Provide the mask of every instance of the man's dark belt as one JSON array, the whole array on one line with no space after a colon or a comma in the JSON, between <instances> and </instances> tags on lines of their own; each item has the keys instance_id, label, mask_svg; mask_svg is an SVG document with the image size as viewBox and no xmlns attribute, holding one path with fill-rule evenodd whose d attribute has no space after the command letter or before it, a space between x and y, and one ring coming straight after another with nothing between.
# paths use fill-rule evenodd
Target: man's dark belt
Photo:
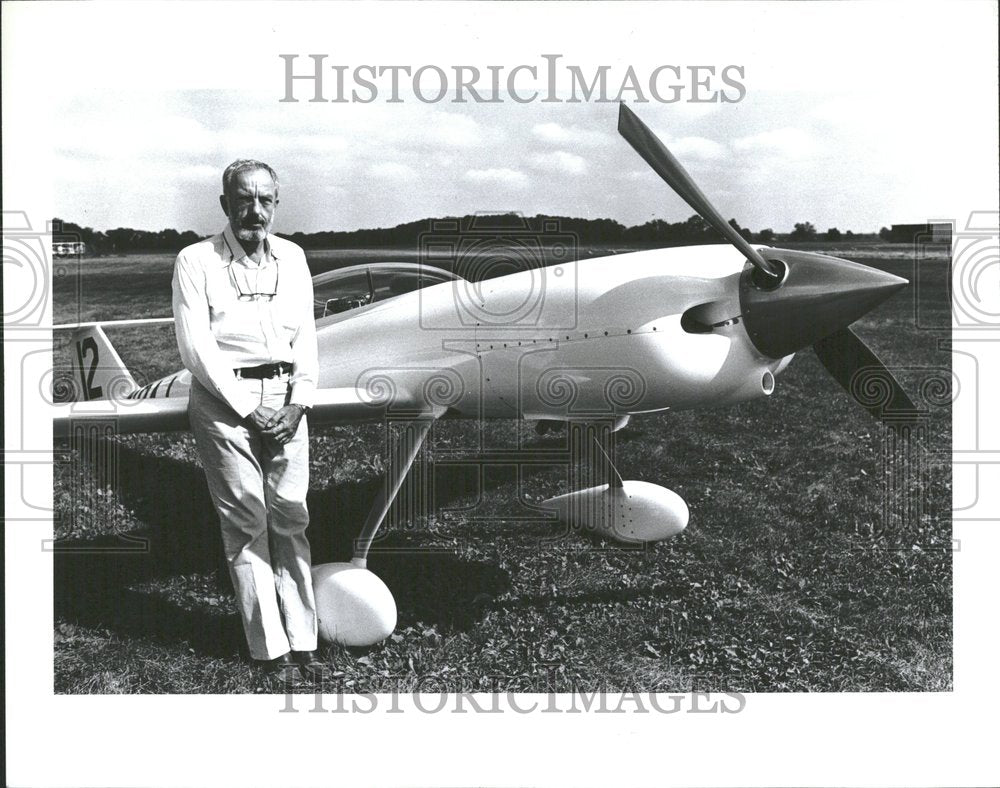
<instances>
[{"instance_id":1,"label":"man's dark belt","mask_svg":"<svg viewBox=\"0 0 1000 788\"><path fill-rule=\"evenodd\" d=\"M233 370L237 378L268 379L292 372L292 365L284 362L279 362L272 364L264 364L253 367L237 368Z\"/></svg>"}]
</instances>

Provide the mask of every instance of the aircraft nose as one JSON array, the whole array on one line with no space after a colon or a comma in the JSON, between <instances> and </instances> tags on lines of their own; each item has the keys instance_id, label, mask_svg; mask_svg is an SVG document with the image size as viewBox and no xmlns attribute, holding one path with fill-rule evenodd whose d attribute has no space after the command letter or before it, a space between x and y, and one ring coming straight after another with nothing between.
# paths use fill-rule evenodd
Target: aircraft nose
<instances>
[{"instance_id":1,"label":"aircraft nose","mask_svg":"<svg viewBox=\"0 0 1000 788\"><path fill-rule=\"evenodd\" d=\"M765 256L784 265L787 270L781 286L771 290L759 288L754 283L751 268L741 278L740 299L746 330L755 347L767 357L780 358L808 346L852 323L909 284L908 280L868 266L834 257L787 250L770 249L764 251Z\"/></svg>"}]
</instances>

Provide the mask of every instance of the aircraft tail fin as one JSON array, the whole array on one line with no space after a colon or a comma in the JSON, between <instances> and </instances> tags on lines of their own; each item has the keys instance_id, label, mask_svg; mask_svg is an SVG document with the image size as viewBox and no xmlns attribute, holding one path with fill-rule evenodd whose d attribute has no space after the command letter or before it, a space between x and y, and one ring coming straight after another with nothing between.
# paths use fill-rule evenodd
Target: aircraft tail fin
<instances>
[{"instance_id":1,"label":"aircraft tail fin","mask_svg":"<svg viewBox=\"0 0 1000 788\"><path fill-rule=\"evenodd\" d=\"M158 319L111 321L100 323L85 323L53 326L53 330L73 330L69 349L72 362L72 385L75 401L86 401L122 398L139 387L103 330L103 326L110 325L118 326L137 325L159 322L172 322L172 319Z\"/></svg>"}]
</instances>

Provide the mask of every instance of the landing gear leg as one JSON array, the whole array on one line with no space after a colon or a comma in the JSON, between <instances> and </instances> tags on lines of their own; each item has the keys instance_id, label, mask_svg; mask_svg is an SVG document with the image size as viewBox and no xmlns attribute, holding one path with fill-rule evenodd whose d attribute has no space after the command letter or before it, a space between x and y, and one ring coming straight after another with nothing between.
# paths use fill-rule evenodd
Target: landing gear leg
<instances>
[{"instance_id":1,"label":"landing gear leg","mask_svg":"<svg viewBox=\"0 0 1000 788\"><path fill-rule=\"evenodd\" d=\"M435 419L433 415L403 422L395 422L403 428L393 435L394 423L386 425L389 432L390 452L388 464L381 486L361 532L355 542L354 554L351 563L359 568L366 568L368 553L376 533L384 520Z\"/></svg>"},{"instance_id":2,"label":"landing gear leg","mask_svg":"<svg viewBox=\"0 0 1000 788\"><path fill-rule=\"evenodd\" d=\"M607 484L612 488L622 488L623 481L613 462L615 440L616 422L607 420L591 422L572 422L569 426L569 446L571 458L571 478L570 489L576 489ZM587 479L587 469L591 478Z\"/></svg>"},{"instance_id":3,"label":"landing gear leg","mask_svg":"<svg viewBox=\"0 0 1000 788\"><path fill-rule=\"evenodd\" d=\"M632 544L656 541L674 536L685 529L689 516L688 508L679 495L659 485L640 481L623 481L612 461L614 442L612 421L570 425L570 492L544 501L542 505L555 511L558 520L573 530L593 530L605 537Z\"/></svg>"}]
</instances>

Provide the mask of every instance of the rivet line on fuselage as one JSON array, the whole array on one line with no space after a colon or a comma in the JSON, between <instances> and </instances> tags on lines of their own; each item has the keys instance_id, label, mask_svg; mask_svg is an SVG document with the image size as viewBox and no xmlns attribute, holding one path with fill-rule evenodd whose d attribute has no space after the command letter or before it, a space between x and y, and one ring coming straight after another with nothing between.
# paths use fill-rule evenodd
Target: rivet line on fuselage
<instances>
[{"instance_id":1,"label":"rivet line on fuselage","mask_svg":"<svg viewBox=\"0 0 1000 788\"><path fill-rule=\"evenodd\" d=\"M555 344L561 341L574 342L593 339L600 339L606 337L611 338L624 336L639 335L643 332L636 329L628 328L623 331L614 329L602 330L600 335L596 334L592 336L590 330L582 332L574 337L572 334L564 336L562 340L553 337L539 338L531 338L531 344L546 343ZM515 346L512 340L508 342L488 344L476 342L476 351L478 355L490 351L506 349L511 349ZM714 324L713 328L735 325L740 322L740 317ZM658 325L646 329L645 333L658 332ZM521 340L517 342L517 347L522 347L527 344L527 340ZM497 346L502 343L502 347Z\"/></svg>"}]
</instances>

